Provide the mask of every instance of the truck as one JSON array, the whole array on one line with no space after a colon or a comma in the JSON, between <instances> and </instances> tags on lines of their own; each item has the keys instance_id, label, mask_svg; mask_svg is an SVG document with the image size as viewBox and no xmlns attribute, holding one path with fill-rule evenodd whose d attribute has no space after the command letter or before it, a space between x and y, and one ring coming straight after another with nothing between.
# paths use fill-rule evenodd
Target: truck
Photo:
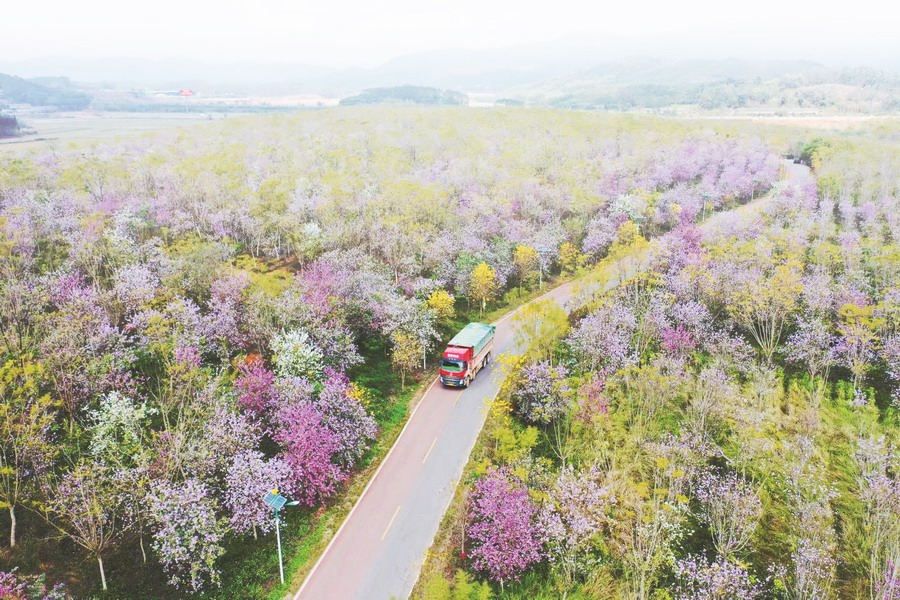
<instances>
[{"instance_id":1,"label":"truck","mask_svg":"<svg viewBox=\"0 0 900 600\"><path fill-rule=\"evenodd\" d=\"M446 386L457 387L468 387L479 371L489 363L492 355L496 326L480 323L469 323L451 339L441 358L439 374L441 383Z\"/></svg>"}]
</instances>

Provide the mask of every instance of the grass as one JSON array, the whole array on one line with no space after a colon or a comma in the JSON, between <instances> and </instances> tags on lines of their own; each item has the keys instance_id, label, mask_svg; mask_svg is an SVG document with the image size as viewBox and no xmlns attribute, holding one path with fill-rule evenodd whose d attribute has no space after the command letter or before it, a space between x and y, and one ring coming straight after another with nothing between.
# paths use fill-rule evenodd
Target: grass
<instances>
[{"instance_id":1,"label":"grass","mask_svg":"<svg viewBox=\"0 0 900 600\"><path fill-rule=\"evenodd\" d=\"M19 116L20 121L29 129L29 133L15 138L10 138L0 141L0 152L12 152L23 153L63 146L69 147L75 144L83 145L95 142L123 139L127 136L136 136L181 127L211 122L207 114L189 113L103 113L97 114L80 112L82 113L59 113L48 116Z\"/></svg>"}]
</instances>

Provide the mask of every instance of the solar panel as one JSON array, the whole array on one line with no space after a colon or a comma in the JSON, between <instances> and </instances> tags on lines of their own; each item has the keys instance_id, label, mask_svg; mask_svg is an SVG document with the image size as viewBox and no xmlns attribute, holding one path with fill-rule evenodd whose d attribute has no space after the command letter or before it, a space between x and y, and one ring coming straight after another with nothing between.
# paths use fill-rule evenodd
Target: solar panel
<instances>
[{"instance_id":1,"label":"solar panel","mask_svg":"<svg viewBox=\"0 0 900 600\"><path fill-rule=\"evenodd\" d=\"M270 492L264 498L265 502L276 510L280 509L284 506L287 501L287 498L281 495Z\"/></svg>"}]
</instances>

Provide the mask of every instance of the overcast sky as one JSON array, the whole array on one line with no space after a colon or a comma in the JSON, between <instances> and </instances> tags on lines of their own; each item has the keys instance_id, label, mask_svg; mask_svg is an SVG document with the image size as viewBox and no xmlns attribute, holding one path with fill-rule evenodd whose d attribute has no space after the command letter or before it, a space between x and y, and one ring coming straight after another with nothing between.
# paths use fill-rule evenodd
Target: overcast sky
<instances>
[{"instance_id":1,"label":"overcast sky","mask_svg":"<svg viewBox=\"0 0 900 600\"><path fill-rule=\"evenodd\" d=\"M550 40L581 32L611 33L625 37L672 35L689 37L713 33L719 36L754 36L764 49L768 42L787 39L816 46L832 40L865 46L897 36L900 15L893 0L816 1L802 0L670 0L665 2L582 0L301 0L157 0L139 3L127 0L11 0L3 3L0 58L7 61L54 56L76 57L191 58L214 62L251 61L301 62L337 66L371 66L400 54L447 47L486 48Z\"/></svg>"}]
</instances>

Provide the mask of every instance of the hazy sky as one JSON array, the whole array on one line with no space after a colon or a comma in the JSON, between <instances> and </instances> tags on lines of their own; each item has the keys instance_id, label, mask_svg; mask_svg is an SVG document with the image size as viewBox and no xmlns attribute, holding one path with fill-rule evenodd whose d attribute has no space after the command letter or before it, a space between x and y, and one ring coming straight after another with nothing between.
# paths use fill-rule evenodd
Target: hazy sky
<instances>
[{"instance_id":1,"label":"hazy sky","mask_svg":"<svg viewBox=\"0 0 900 600\"><path fill-rule=\"evenodd\" d=\"M53 56L88 57L194 58L206 61L227 62L238 60L300 62L341 66L351 65L370 66L402 53L447 47L485 48L550 40L577 32L604 32L626 37L671 34L688 36L711 33L759 38L761 47L774 39L810 40L810 44L822 44L831 39L864 45L896 35L900 16L893 0L816 1L802 0L670 0L665 2L582 0L323 0L161 0L140 3L130 0L12 0L4 3L0 56L4 61Z\"/></svg>"}]
</instances>

